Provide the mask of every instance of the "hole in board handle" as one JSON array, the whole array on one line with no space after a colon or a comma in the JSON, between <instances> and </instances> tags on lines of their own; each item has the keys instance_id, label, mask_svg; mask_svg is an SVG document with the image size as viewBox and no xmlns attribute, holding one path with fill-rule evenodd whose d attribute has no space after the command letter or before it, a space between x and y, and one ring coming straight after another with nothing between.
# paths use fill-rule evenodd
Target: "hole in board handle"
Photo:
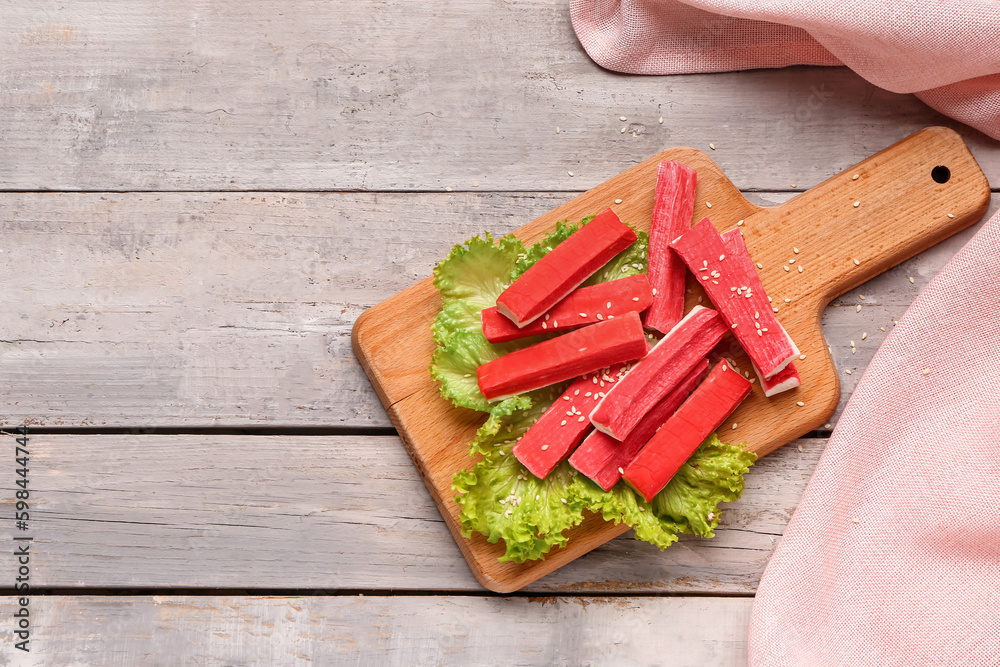
<instances>
[{"instance_id":1,"label":"hole in board handle","mask_svg":"<svg viewBox=\"0 0 1000 667\"><path fill-rule=\"evenodd\" d=\"M931 170L931 176L934 181L940 184L948 182L951 175L950 169L946 166L938 165Z\"/></svg>"}]
</instances>

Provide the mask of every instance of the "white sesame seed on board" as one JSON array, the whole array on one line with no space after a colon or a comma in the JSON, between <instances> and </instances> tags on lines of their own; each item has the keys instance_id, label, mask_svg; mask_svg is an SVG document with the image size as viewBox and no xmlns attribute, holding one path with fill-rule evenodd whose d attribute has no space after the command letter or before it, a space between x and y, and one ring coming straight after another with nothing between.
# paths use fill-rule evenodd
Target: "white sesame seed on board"
<instances>
[{"instance_id":1,"label":"white sesame seed on board","mask_svg":"<svg viewBox=\"0 0 1000 667\"><path fill-rule=\"evenodd\" d=\"M798 272L799 273L803 273L804 269L803 268L800 264L797 268Z\"/></svg>"},{"instance_id":2,"label":"white sesame seed on board","mask_svg":"<svg viewBox=\"0 0 1000 667\"><path fill-rule=\"evenodd\" d=\"M854 262L855 266L859 266L860 265L860 261L856 259L853 259L853 264Z\"/></svg>"},{"instance_id":3,"label":"white sesame seed on board","mask_svg":"<svg viewBox=\"0 0 1000 667\"><path fill-rule=\"evenodd\" d=\"M743 226L745 221L741 219L737 222L737 226Z\"/></svg>"},{"instance_id":4,"label":"white sesame seed on board","mask_svg":"<svg viewBox=\"0 0 1000 667\"><path fill-rule=\"evenodd\" d=\"M793 253L798 254L800 253L800 251L797 247L793 247Z\"/></svg>"},{"instance_id":5,"label":"white sesame seed on board","mask_svg":"<svg viewBox=\"0 0 1000 667\"><path fill-rule=\"evenodd\" d=\"M800 401L796 403L797 406L802 407L804 406L804 402Z\"/></svg>"},{"instance_id":6,"label":"white sesame seed on board","mask_svg":"<svg viewBox=\"0 0 1000 667\"><path fill-rule=\"evenodd\" d=\"M853 203L853 207L856 208L860 206L860 201L856 201Z\"/></svg>"},{"instance_id":7,"label":"white sesame seed on board","mask_svg":"<svg viewBox=\"0 0 1000 667\"><path fill-rule=\"evenodd\" d=\"M788 264L793 264L795 263L795 259L793 258L788 260Z\"/></svg>"},{"instance_id":8,"label":"white sesame seed on board","mask_svg":"<svg viewBox=\"0 0 1000 667\"><path fill-rule=\"evenodd\" d=\"M784 301L786 303L790 303L791 301L791 299L789 298L785 298Z\"/></svg>"},{"instance_id":9,"label":"white sesame seed on board","mask_svg":"<svg viewBox=\"0 0 1000 667\"><path fill-rule=\"evenodd\" d=\"M733 423L732 426L732 430L735 430L738 426L738 424L737 423Z\"/></svg>"},{"instance_id":10,"label":"white sesame seed on board","mask_svg":"<svg viewBox=\"0 0 1000 667\"><path fill-rule=\"evenodd\" d=\"M712 208L712 206L711 202L706 201L706 207L708 208Z\"/></svg>"},{"instance_id":11,"label":"white sesame seed on board","mask_svg":"<svg viewBox=\"0 0 1000 667\"><path fill-rule=\"evenodd\" d=\"M851 179L857 181L860 175L860 174L854 174Z\"/></svg>"},{"instance_id":12,"label":"white sesame seed on board","mask_svg":"<svg viewBox=\"0 0 1000 667\"><path fill-rule=\"evenodd\" d=\"M772 311L776 314L780 311L778 310L780 309L772 307Z\"/></svg>"},{"instance_id":13,"label":"white sesame seed on board","mask_svg":"<svg viewBox=\"0 0 1000 667\"><path fill-rule=\"evenodd\" d=\"M756 267L759 269L763 269L763 266L760 262L756 263Z\"/></svg>"},{"instance_id":14,"label":"white sesame seed on board","mask_svg":"<svg viewBox=\"0 0 1000 667\"><path fill-rule=\"evenodd\" d=\"M783 267L784 271L788 272L790 271L790 267L786 265L784 266Z\"/></svg>"},{"instance_id":15,"label":"white sesame seed on board","mask_svg":"<svg viewBox=\"0 0 1000 667\"><path fill-rule=\"evenodd\" d=\"M955 216L953 214L949 213L947 215L948 218L954 218Z\"/></svg>"},{"instance_id":16,"label":"white sesame seed on board","mask_svg":"<svg viewBox=\"0 0 1000 667\"><path fill-rule=\"evenodd\" d=\"M615 199L615 204L620 204L624 201L622 199L618 198L619 199Z\"/></svg>"},{"instance_id":17,"label":"white sesame seed on board","mask_svg":"<svg viewBox=\"0 0 1000 667\"><path fill-rule=\"evenodd\" d=\"M800 354L799 357L800 360L804 360L805 359L807 355L803 353L804 354Z\"/></svg>"}]
</instances>

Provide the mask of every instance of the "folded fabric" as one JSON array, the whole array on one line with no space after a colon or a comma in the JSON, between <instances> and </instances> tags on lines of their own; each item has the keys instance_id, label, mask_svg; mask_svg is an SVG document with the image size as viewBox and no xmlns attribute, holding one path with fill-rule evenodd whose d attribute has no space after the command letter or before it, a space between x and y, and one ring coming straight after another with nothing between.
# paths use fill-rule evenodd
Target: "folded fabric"
<instances>
[{"instance_id":1,"label":"folded fabric","mask_svg":"<svg viewBox=\"0 0 1000 667\"><path fill-rule=\"evenodd\" d=\"M994 216L930 283L891 332L862 377L762 578L752 611L749 653L751 666L1000 666L1000 280L1000 214Z\"/></svg>"},{"instance_id":2,"label":"folded fabric","mask_svg":"<svg viewBox=\"0 0 1000 667\"><path fill-rule=\"evenodd\" d=\"M852 0L807 2L786 0L570 0L573 27L588 54L601 66L618 71L643 74L668 74L725 71L795 65L846 65L875 85L897 93L914 93L931 107L1000 140L1000 6L993 0L936 0L928 3L897 0Z\"/></svg>"}]
</instances>

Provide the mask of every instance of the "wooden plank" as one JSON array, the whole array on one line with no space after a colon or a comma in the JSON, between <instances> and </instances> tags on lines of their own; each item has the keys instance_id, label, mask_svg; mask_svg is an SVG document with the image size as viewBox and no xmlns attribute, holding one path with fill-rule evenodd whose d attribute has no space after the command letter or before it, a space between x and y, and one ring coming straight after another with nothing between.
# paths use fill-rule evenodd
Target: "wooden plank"
<instances>
[{"instance_id":1,"label":"wooden plank","mask_svg":"<svg viewBox=\"0 0 1000 667\"><path fill-rule=\"evenodd\" d=\"M361 311L428 275L453 244L485 230L505 233L571 198L567 193L335 194L288 193L206 194L49 194L0 194L0 233L4 240L0 276L6 294L0 344L6 379L0 391L0 424L128 426L243 426L298 425L391 426L390 422L350 348L349 331ZM887 329L973 231L968 229L844 296L844 302L861 303L856 294L866 294L863 311L829 306L824 314L824 330L841 373L842 407ZM788 193L749 193L750 202L772 206L789 200ZM852 338L857 344L857 355L849 353ZM999 208L996 196L988 216Z\"/></svg>"},{"instance_id":2,"label":"wooden plank","mask_svg":"<svg viewBox=\"0 0 1000 667\"><path fill-rule=\"evenodd\" d=\"M30 601L32 628L28 655L14 649L11 616L17 608L14 598L3 597L0 612L7 621L0 625L0 641L15 666L70 664L82 666L141 664L159 665L304 664L401 665L516 665L661 664L667 655L672 666L744 666L752 598L660 598L342 597L152 597L33 597Z\"/></svg>"},{"instance_id":3,"label":"wooden plank","mask_svg":"<svg viewBox=\"0 0 1000 667\"><path fill-rule=\"evenodd\" d=\"M590 61L574 37L565 3L542 0L449 0L437 3L364 1L345 5L314 0L295 3L217 1L141 4L111 0L65 3L4 3L0 20L0 188L94 190L472 190L585 190L668 146L717 147L714 155L739 188L773 189L811 186L923 127L950 122L911 96L882 92L845 68L796 68L704 75L649 77L610 74ZM1000 162L995 142L962 127L984 169L996 179Z\"/></svg>"},{"instance_id":4,"label":"wooden plank","mask_svg":"<svg viewBox=\"0 0 1000 667\"><path fill-rule=\"evenodd\" d=\"M989 184L958 135L944 128L930 128L905 139L780 206L764 210L749 203L704 153L680 147L657 154L516 230L517 237L530 244L555 229L557 219L577 219L620 202L615 211L642 230L648 230L658 163L675 159L698 171L698 190L693 220L711 216L719 231L737 228L737 220L746 220L740 229L769 295L781 306L781 324L798 346L797 367L802 377L802 388L767 398L759 384L729 418L740 426L733 436L762 456L824 424L833 414L841 397L835 369L825 344L819 319L827 303L838 296L979 220L990 204ZM572 530L569 544L539 563L497 563L504 550L480 537L463 538L458 505L452 499L452 478L463 466L467 445L481 422L467 409L454 407L440 395L438 384L426 372L436 348L430 336L411 341L408 332L429 329L442 304L430 277L367 310L356 322L352 338L355 350L471 566L485 586L500 593L515 591L620 534L624 527L587 519ZM726 299L738 298L739 283L724 270L716 284ZM711 275L689 276L688 309L694 305ZM778 323L760 321L754 338L784 338ZM739 343L726 350L737 366L750 374L751 363ZM931 172L940 164L950 166L952 177L936 183Z\"/></svg>"},{"instance_id":5,"label":"wooden plank","mask_svg":"<svg viewBox=\"0 0 1000 667\"><path fill-rule=\"evenodd\" d=\"M30 531L15 531L12 521L0 522L0 540L12 545L12 536L32 535L31 585L36 588L229 588L397 591L445 590L483 592L475 580L399 439L391 436L277 437L273 436L37 435L30 437ZM535 592L632 592L752 594L772 550L793 511L826 441L802 440L763 459L748 473L742 500L725 506L721 527L712 541L685 535L665 552L624 535L528 588ZM16 562L0 558L0 581L14 582ZM10 507L14 501L13 479L7 479L0 494L0 504ZM13 455L13 437L0 438L3 451Z\"/></svg>"}]
</instances>

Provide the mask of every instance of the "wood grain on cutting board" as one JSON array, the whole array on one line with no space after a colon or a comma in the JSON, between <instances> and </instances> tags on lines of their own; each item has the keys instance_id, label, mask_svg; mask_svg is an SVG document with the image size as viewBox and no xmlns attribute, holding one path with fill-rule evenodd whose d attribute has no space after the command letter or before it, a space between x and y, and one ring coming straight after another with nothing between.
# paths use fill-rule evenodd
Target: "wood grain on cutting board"
<instances>
[{"instance_id":1,"label":"wood grain on cutting board","mask_svg":"<svg viewBox=\"0 0 1000 667\"><path fill-rule=\"evenodd\" d=\"M694 221L708 216L721 232L739 225L754 261L761 264L761 280L779 311L777 316L806 357L796 361L803 387L766 399L759 385L724 425L724 439L745 443L760 456L821 425L835 408L840 394L837 376L821 330L820 316L828 301L980 219L991 197L987 180L959 136L949 129L936 127L921 131L775 208L762 208L749 203L708 156L691 148L669 148L516 230L515 234L527 244L540 240L561 219L576 221L610 206L627 222L648 231L658 162L678 159L699 172ZM472 464L465 447L484 418L483 413L457 408L441 397L428 372L434 346L429 327L442 304L430 277L365 311L353 329L354 348L476 577L489 589L502 593L516 590L628 530L592 515L568 533L570 543L541 560L519 564L498 562L504 545L488 543L483 536L463 537L451 486L452 474ZM729 336L722 344L741 369L750 370L749 361ZM703 294L689 279L689 308ZM949 176L944 183L941 168L946 166Z\"/></svg>"}]
</instances>

